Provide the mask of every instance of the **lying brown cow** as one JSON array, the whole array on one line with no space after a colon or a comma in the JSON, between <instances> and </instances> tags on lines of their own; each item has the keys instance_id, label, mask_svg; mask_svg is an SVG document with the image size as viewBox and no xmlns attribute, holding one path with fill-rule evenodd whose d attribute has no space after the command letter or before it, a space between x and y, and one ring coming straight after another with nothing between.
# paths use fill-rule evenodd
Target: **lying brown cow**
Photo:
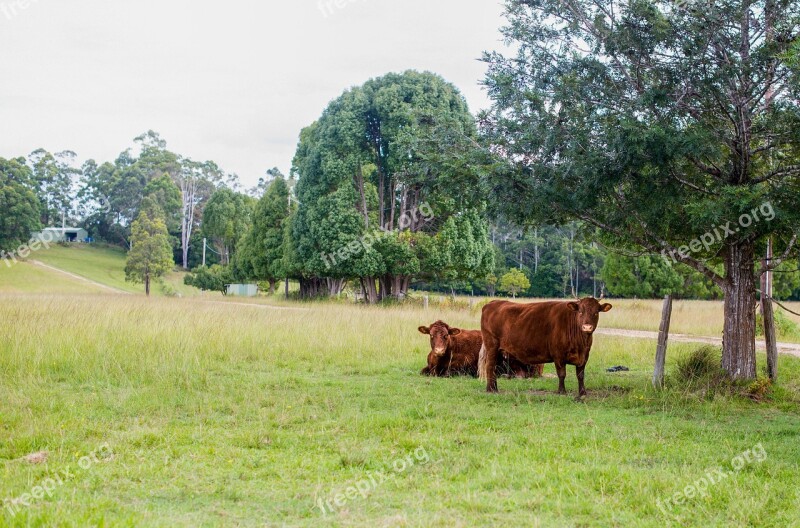
<instances>
[{"instance_id":1,"label":"lying brown cow","mask_svg":"<svg viewBox=\"0 0 800 528\"><path fill-rule=\"evenodd\" d=\"M529 365L554 362L559 381L558 393L565 394L566 364L575 365L580 395L585 395L584 372L592 344L593 334L597 327L600 312L608 312L613 306L609 304L602 304L595 298L586 298L575 302L548 302L521 304L504 301L494 301L484 306L482 313L481 330L484 346L480 351L479 370L481 378L487 380L487 392L497 392L496 366L502 355L506 354L519 362Z\"/></svg>"},{"instance_id":2,"label":"lying brown cow","mask_svg":"<svg viewBox=\"0 0 800 528\"><path fill-rule=\"evenodd\" d=\"M423 375L444 376L456 374L465 374L477 377L479 356L482 345L481 331L477 330L464 330L451 327L442 321L437 321L429 327L420 326L419 331L423 334L430 335L431 349L427 359L427 366L419 373ZM520 378L541 377L543 365L527 366L513 359L504 356L501 364L497 365L498 373Z\"/></svg>"},{"instance_id":3,"label":"lying brown cow","mask_svg":"<svg viewBox=\"0 0 800 528\"><path fill-rule=\"evenodd\" d=\"M431 351L428 356L428 364L420 373L424 375L443 376L453 374L468 374L473 376L477 375L479 355L482 343L480 330L463 330L451 327L442 321L437 321L429 327L422 326L418 329L420 333L430 335Z\"/></svg>"}]
</instances>

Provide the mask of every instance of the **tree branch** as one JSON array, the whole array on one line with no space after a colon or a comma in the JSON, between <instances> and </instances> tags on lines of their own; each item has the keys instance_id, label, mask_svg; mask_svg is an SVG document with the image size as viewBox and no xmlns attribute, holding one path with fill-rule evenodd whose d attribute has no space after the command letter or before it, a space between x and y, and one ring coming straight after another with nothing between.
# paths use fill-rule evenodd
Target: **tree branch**
<instances>
[{"instance_id":1,"label":"tree branch","mask_svg":"<svg viewBox=\"0 0 800 528\"><path fill-rule=\"evenodd\" d=\"M794 234L787 247L783 254L777 259L772 258L771 262L765 262L761 267L759 275L762 275L768 271L772 271L781 265L788 257L796 244L798 236L797 234Z\"/></svg>"},{"instance_id":2,"label":"tree branch","mask_svg":"<svg viewBox=\"0 0 800 528\"><path fill-rule=\"evenodd\" d=\"M678 250L664 240L660 240L651 233L647 233L659 244L657 246L647 240L630 233L624 233L620 230L603 223L588 215L578 212L577 216L588 223L624 238L631 238L636 243L654 253L660 253L663 257L667 254L674 259L689 266L704 275L722 289L725 285L725 279L706 266L700 261L691 257L681 255Z\"/></svg>"}]
</instances>

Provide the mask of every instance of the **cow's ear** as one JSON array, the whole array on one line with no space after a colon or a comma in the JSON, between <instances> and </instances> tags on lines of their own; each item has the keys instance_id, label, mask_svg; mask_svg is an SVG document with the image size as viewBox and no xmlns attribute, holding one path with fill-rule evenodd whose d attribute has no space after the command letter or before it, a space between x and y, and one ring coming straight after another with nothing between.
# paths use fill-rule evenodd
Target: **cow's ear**
<instances>
[{"instance_id":1,"label":"cow's ear","mask_svg":"<svg viewBox=\"0 0 800 528\"><path fill-rule=\"evenodd\" d=\"M460 334L461 333L461 329L455 328L450 328L449 331L449 335L451 336L455 336Z\"/></svg>"},{"instance_id":2,"label":"cow's ear","mask_svg":"<svg viewBox=\"0 0 800 528\"><path fill-rule=\"evenodd\" d=\"M570 302L566 304L569 308L571 310L576 312L579 311L579 304L575 302Z\"/></svg>"},{"instance_id":3,"label":"cow's ear","mask_svg":"<svg viewBox=\"0 0 800 528\"><path fill-rule=\"evenodd\" d=\"M425 326L422 326L418 327L419 332L423 334L429 334L430 332L430 328Z\"/></svg>"},{"instance_id":4,"label":"cow's ear","mask_svg":"<svg viewBox=\"0 0 800 528\"><path fill-rule=\"evenodd\" d=\"M610 304L606 303L602 305L601 304L600 310L603 312L609 312L612 308L613 306Z\"/></svg>"}]
</instances>

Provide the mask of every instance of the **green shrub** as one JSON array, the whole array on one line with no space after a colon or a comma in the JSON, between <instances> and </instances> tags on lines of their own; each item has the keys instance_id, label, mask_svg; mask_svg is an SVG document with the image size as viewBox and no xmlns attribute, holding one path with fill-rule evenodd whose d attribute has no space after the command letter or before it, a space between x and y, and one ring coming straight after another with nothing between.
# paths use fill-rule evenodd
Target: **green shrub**
<instances>
[{"instance_id":1,"label":"green shrub","mask_svg":"<svg viewBox=\"0 0 800 528\"><path fill-rule=\"evenodd\" d=\"M776 309L774 313L775 330L778 338L800 337L800 327L786 315L784 311L780 309ZM764 336L764 327L763 318L760 312L756 315L756 331L758 336Z\"/></svg>"},{"instance_id":2,"label":"green shrub","mask_svg":"<svg viewBox=\"0 0 800 528\"><path fill-rule=\"evenodd\" d=\"M164 296L169 297L178 297L180 296L175 287L171 284L165 281L161 280L159 283L160 288Z\"/></svg>"},{"instance_id":3,"label":"green shrub","mask_svg":"<svg viewBox=\"0 0 800 528\"><path fill-rule=\"evenodd\" d=\"M721 371L721 349L710 345L706 345L678 359L676 367L676 376L679 382L692 383L701 380L711 380L720 377Z\"/></svg>"}]
</instances>

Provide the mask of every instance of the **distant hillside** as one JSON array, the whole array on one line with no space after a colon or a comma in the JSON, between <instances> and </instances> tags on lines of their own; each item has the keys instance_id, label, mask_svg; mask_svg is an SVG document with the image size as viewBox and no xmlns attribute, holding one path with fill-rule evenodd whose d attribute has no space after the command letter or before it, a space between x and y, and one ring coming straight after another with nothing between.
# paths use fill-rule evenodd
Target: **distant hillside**
<instances>
[{"instance_id":1,"label":"distant hillside","mask_svg":"<svg viewBox=\"0 0 800 528\"><path fill-rule=\"evenodd\" d=\"M94 245L76 244L68 246L55 245L31 254L26 261L12 262L10 268L5 261L0 261L0 293L63 293L67 294L86 293L121 293L144 294L143 286L126 282L124 273L125 261L125 252L116 248ZM173 272L165 278L167 286L182 296L190 296L200 294L199 290L183 284L184 272ZM154 295L165 295L164 287L157 284L153 290Z\"/></svg>"}]
</instances>

